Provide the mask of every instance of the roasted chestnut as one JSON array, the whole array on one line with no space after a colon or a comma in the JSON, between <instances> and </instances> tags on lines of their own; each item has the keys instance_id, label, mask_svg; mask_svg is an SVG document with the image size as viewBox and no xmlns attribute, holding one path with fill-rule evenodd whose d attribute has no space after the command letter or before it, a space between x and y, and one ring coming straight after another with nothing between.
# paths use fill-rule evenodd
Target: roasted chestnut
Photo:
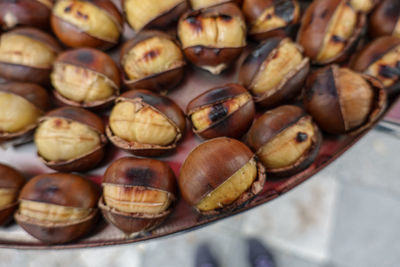
<instances>
[{"instance_id":1,"label":"roasted chestnut","mask_svg":"<svg viewBox=\"0 0 400 267\"><path fill-rule=\"evenodd\" d=\"M51 111L40 119L40 123L35 132L34 139L37 149L38 155L42 162L52 169L69 172L74 171L82 171L90 169L97 165L103 157L104 153L104 147L107 142L104 132L104 126L101 118L86 110L74 107L63 107Z\"/></svg>"},{"instance_id":2,"label":"roasted chestnut","mask_svg":"<svg viewBox=\"0 0 400 267\"><path fill-rule=\"evenodd\" d=\"M67 46L76 48L79 47L91 47L105 50L117 44L123 29L123 20L121 14L111 0L93 0L89 1L81 0L57 0L54 6L51 18L51 26L56 36Z\"/></svg>"},{"instance_id":3,"label":"roasted chestnut","mask_svg":"<svg viewBox=\"0 0 400 267\"><path fill-rule=\"evenodd\" d=\"M55 39L48 34L37 29L31 28L19 28L3 34L0 37L0 77L8 80L12 80L24 82L28 82L44 84L48 82L53 62L58 54L61 50L61 48Z\"/></svg>"},{"instance_id":4,"label":"roasted chestnut","mask_svg":"<svg viewBox=\"0 0 400 267\"><path fill-rule=\"evenodd\" d=\"M198 96L188 104L186 113L192 123L193 129L194 132L201 137L207 139L223 136L235 138L241 137L250 127L255 115L255 109L251 94L244 88L237 84L226 84L226 85L213 88Z\"/></svg>"},{"instance_id":5,"label":"roasted chestnut","mask_svg":"<svg viewBox=\"0 0 400 267\"><path fill-rule=\"evenodd\" d=\"M369 33L374 37L378 37L388 35L392 35L400 38L400 1L396 0L381 0L380 4L377 7L372 13L369 22L370 22Z\"/></svg>"},{"instance_id":6,"label":"roasted chestnut","mask_svg":"<svg viewBox=\"0 0 400 267\"><path fill-rule=\"evenodd\" d=\"M51 10L53 6L53 0L0 0L0 28L5 30L9 30L17 26L26 26L37 27L45 29L49 28L49 24L50 20Z\"/></svg>"},{"instance_id":7,"label":"roasted chestnut","mask_svg":"<svg viewBox=\"0 0 400 267\"><path fill-rule=\"evenodd\" d=\"M307 111L324 131L334 134L353 133L357 133L362 131L369 127L377 120L384 110L386 106L386 93L381 83L376 79L368 75L365 75L354 72L347 68L340 68L336 65L332 65L313 72L307 80L306 87L304 94L304 106Z\"/></svg>"},{"instance_id":8,"label":"roasted chestnut","mask_svg":"<svg viewBox=\"0 0 400 267\"><path fill-rule=\"evenodd\" d=\"M98 50L90 48L80 48L78 49L70 50L63 53L58 56L54 63L53 71L51 74L51 81L54 88L54 94L59 100L68 105L81 107L92 108L104 106L113 101L119 93L120 81L120 76L119 69L110 56Z\"/></svg>"},{"instance_id":9,"label":"roasted chestnut","mask_svg":"<svg viewBox=\"0 0 400 267\"><path fill-rule=\"evenodd\" d=\"M241 53L246 44L246 25L240 10L235 4L228 3L196 11L186 12L180 19L178 25L178 35L185 53L187 59L197 66L214 74L219 74L229 66Z\"/></svg>"},{"instance_id":10,"label":"roasted chestnut","mask_svg":"<svg viewBox=\"0 0 400 267\"><path fill-rule=\"evenodd\" d=\"M303 16L297 38L298 43L303 46L306 55L316 64L326 64L334 62L344 61L356 46L362 34L366 24L366 17L364 13L356 10L352 5L348 4L348 0L315 0L310 5Z\"/></svg>"},{"instance_id":11,"label":"roasted chestnut","mask_svg":"<svg viewBox=\"0 0 400 267\"><path fill-rule=\"evenodd\" d=\"M0 225L4 225L8 223L12 219L14 211L15 211L18 205L18 198L19 192L26 181L22 174L13 168L4 164L0 164Z\"/></svg>"},{"instance_id":12,"label":"roasted chestnut","mask_svg":"<svg viewBox=\"0 0 400 267\"><path fill-rule=\"evenodd\" d=\"M38 123L39 117L42 115L49 105L49 98L46 90L38 85L34 84L10 82L11 83L0 84L0 141L4 141L17 138L21 138L21 140L31 135L31 134Z\"/></svg>"},{"instance_id":13,"label":"roasted chestnut","mask_svg":"<svg viewBox=\"0 0 400 267\"><path fill-rule=\"evenodd\" d=\"M256 40L263 40L275 36L292 36L299 25L300 17L301 13L300 6L297 0L286 0L282 1L270 0L244 0L242 9L245 17L249 24L249 35Z\"/></svg>"},{"instance_id":14,"label":"roasted chestnut","mask_svg":"<svg viewBox=\"0 0 400 267\"><path fill-rule=\"evenodd\" d=\"M348 0L349 4L356 10L366 13L368 13L372 11L375 6L380 0Z\"/></svg>"},{"instance_id":15,"label":"roasted chestnut","mask_svg":"<svg viewBox=\"0 0 400 267\"><path fill-rule=\"evenodd\" d=\"M145 90L129 90L116 99L116 103L111 112L109 120L109 124L106 129L107 136L114 145L131 153L140 156L157 156L175 149L177 144L185 132L186 122L184 114L177 104L168 98Z\"/></svg>"},{"instance_id":16,"label":"roasted chestnut","mask_svg":"<svg viewBox=\"0 0 400 267\"><path fill-rule=\"evenodd\" d=\"M190 0L190 4L193 10L197 10L210 7L213 6L229 2L233 2L239 5L240 6L242 2L242 0Z\"/></svg>"},{"instance_id":17,"label":"roasted chestnut","mask_svg":"<svg viewBox=\"0 0 400 267\"><path fill-rule=\"evenodd\" d=\"M254 101L261 106L266 107L272 107L293 99L299 94L306 78L310 68L309 59L302 54L303 50L301 46L293 42L288 38L273 37L269 39L257 47L244 61L240 69L239 78L240 83L245 87L250 90L254 97Z\"/></svg>"},{"instance_id":18,"label":"roasted chestnut","mask_svg":"<svg viewBox=\"0 0 400 267\"><path fill-rule=\"evenodd\" d=\"M183 70L186 63L182 52L177 42L170 35L157 31L142 31L131 40L127 42L122 46L120 59L122 68L124 71L124 85L130 89L145 89L164 92L174 87L180 82L183 77Z\"/></svg>"},{"instance_id":19,"label":"roasted chestnut","mask_svg":"<svg viewBox=\"0 0 400 267\"><path fill-rule=\"evenodd\" d=\"M220 137L204 142L192 150L182 165L178 182L182 196L188 203L201 213L208 215L234 209L243 205L262 190L265 182L265 170L263 166L257 162L252 151L243 143L234 139L224 137Z\"/></svg>"},{"instance_id":20,"label":"roasted chestnut","mask_svg":"<svg viewBox=\"0 0 400 267\"><path fill-rule=\"evenodd\" d=\"M23 188L19 197L20 204L18 210L15 215L15 219L20 226L31 235L45 243L56 244L69 242L83 236L93 229L94 224L97 218L97 202L99 195L98 191L94 185L89 180L77 175L62 173L52 173L39 175L31 179Z\"/></svg>"},{"instance_id":21,"label":"roasted chestnut","mask_svg":"<svg viewBox=\"0 0 400 267\"><path fill-rule=\"evenodd\" d=\"M99 202L99 206L105 218L111 223L128 235L136 235L141 232L150 230L158 226L172 211L172 205L176 198L176 178L170 167L165 163L161 161L149 159L141 159L129 157L125 157L114 161L107 169L102 180L103 191L103 195Z\"/></svg>"}]
</instances>

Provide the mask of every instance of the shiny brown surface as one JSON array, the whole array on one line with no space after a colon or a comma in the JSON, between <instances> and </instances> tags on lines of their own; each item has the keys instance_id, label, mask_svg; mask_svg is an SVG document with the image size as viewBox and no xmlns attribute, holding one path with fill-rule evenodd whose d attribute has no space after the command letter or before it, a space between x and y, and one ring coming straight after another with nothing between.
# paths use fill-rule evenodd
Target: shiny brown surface
<instances>
[{"instance_id":1,"label":"shiny brown surface","mask_svg":"<svg viewBox=\"0 0 400 267\"><path fill-rule=\"evenodd\" d=\"M388 35L392 35L399 20L400 16L400 2L397 0L381 0L376 9L372 13L369 20L370 24L369 32L372 36L376 38L376 37Z\"/></svg>"},{"instance_id":2,"label":"shiny brown surface","mask_svg":"<svg viewBox=\"0 0 400 267\"><path fill-rule=\"evenodd\" d=\"M9 82L10 83L0 84L0 91L15 94L25 99L34 105L40 110L45 111L49 106L49 97L47 91L42 87L38 85L34 84L27 83Z\"/></svg>"},{"instance_id":3,"label":"shiny brown surface","mask_svg":"<svg viewBox=\"0 0 400 267\"><path fill-rule=\"evenodd\" d=\"M25 184L26 180L19 171L9 166L4 164L0 164L0 188L11 188L20 189Z\"/></svg>"}]
</instances>

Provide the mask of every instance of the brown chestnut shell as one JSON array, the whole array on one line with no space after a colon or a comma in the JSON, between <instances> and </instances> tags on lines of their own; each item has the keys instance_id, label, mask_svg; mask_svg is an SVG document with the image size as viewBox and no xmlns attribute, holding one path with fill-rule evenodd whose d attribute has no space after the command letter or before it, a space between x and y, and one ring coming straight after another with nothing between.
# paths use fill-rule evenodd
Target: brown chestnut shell
<instances>
[{"instance_id":1,"label":"brown chestnut shell","mask_svg":"<svg viewBox=\"0 0 400 267\"><path fill-rule=\"evenodd\" d=\"M400 2L396 0L381 0L380 2L373 12L370 17L369 32L373 37L377 37L389 35L394 35L400 38Z\"/></svg>"}]
</instances>

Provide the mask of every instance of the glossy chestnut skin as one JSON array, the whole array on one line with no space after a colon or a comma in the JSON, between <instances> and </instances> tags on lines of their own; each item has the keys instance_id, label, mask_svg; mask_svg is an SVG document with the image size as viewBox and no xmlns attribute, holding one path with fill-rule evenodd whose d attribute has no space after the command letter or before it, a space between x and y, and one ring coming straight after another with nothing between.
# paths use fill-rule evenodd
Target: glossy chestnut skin
<instances>
[{"instance_id":1,"label":"glossy chestnut skin","mask_svg":"<svg viewBox=\"0 0 400 267\"><path fill-rule=\"evenodd\" d=\"M53 71L51 77L53 86L55 89L53 92L56 98L67 105L86 108L100 108L108 105L114 101L119 94L120 82L120 73L118 67L111 57L101 51L91 48L79 48L77 49L69 50L62 53L58 56L54 63ZM81 101L77 101L67 97L58 91L55 84L55 80L59 77L63 80L70 83L77 82L69 79L73 79L73 77L69 78L68 79L65 68L68 66L73 66L77 68L75 71L82 70L80 81L84 84L86 80L91 76L87 73L94 73L94 75L99 76L107 82L114 91L111 95L105 98L88 101L85 100ZM86 87L86 91L90 90ZM57 69L60 67L60 71Z\"/></svg>"},{"instance_id":2,"label":"glossy chestnut skin","mask_svg":"<svg viewBox=\"0 0 400 267\"><path fill-rule=\"evenodd\" d=\"M388 35L392 35L400 38L400 2L396 0L382 0L375 9L372 13L369 21L370 23L369 33L374 37L378 37Z\"/></svg>"},{"instance_id":3,"label":"glossy chestnut skin","mask_svg":"<svg viewBox=\"0 0 400 267\"><path fill-rule=\"evenodd\" d=\"M176 40L171 36L160 31L150 30L148 31L141 31L132 39L128 41L121 47L120 54L120 64L123 71L123 81L125 86L129 89L145 89L157 92L165 92L177 86L183 78L184 72L184 68L186 64L185 60L180 50L180 46ZM124 67L124 61L127 57L130 51L150 40L152 38L158 38L170 41L174 43L182 58L173 64L173 66L161 72L153 73L137 79L130 79ZM169 52L161 46L156 46L146 52L143 57L143 60L150 65L153 61L156 65L159 58Z\"/></svg>"},{"instance_id":4,"label":"glossy chestnut skin","mask_svg":"<svg viewBox=\"0 0 400 267\"><path fill-rule=\"evenodd\" d=\"M31 179L23 188L19 197L19 202L27 201L33 203L39 203L53 205L57 207L65 207L76 208L82 210L87 210L88 214L86 217L69 221L52 222L47 219L40 219L26 215L21 213L21 203L19 209L15 215L15 219L20 226L31 235L45 243L54 244L66 243L79 238L91 231L97 219L97 203L99 196L99 192L95 185L88 180L78 175L63 173L52 173L39 175Z\"/></svg>"},{"instance_id":5,"label":"glossy chestnut skin","mask_svg":"<svg viewBox=\"0 0 400 267\"><path fill-rule=\"evenodd\" d=\"M173 204L176 199L176 179L174 174L168 164L161 161L150 159L141 159L130 157L124 157L113 162L107 169L104 174L102 181L103 189L108 185L120 186L125 194L130 191L134 196L135 192L144 198L146 190L152 191L156 190L167 194L171 202L169 206L165 210L158 213L138 212L130 212L122 211L107 205L105 201L105 192L99 202L99 206L104 216L108 222L114 225L128 235L136 234L153 229L159 225L171 213ZM144 202L148 203L149 199Z\"/></svg>"},{"instance_id":6,"label":"glossy chestnut skin","mask_svg":"<svg viewBox=\"0 0 400 267\"><path fill-rule=\"evenodd\" d=\"M313 72L309 77L306 84L304 95L304 107L322 129L326 132L334 134L342 134L347 133L352 134L356 134L368 128L377 120L384 110L386 106L386 93L381 82L370 76L353 72L346 68L340 68L336 65L331 65Z\"/></svg>"},{"instance_id":7,"label":"glossy chestnut skin","mask_svg":"<svg viewBox=\"0 0 400 267\"><path fill-rule=\"evenodd\" d=\"M221 4L230 2L235 3L240 7L243 1L241 0L189 0L191 8L194 10L197 10L210 7Z\"/></svg>"},{"instance_id":8,"label":"glossy chestnut skin","mask_svg":"<svg viewBox=\"0 0 400 267\"><path fill-rule=\"evenodd\" d=\"M172 142L166 145L150 144L135 142L136 141L131 142L116 135L114 133L110 126L111 121L106 128L106 133L109 140L116 146L126 151L138 156L158 156L172 151L176 148L177 144L181 139L185 132L186 126L186 120L183 112L176 103L167 97L145 90L129 90L116 99L116 104L127 102L140 106L143 108L147 108L159 114L171 124L175 129L177 133ZM110 115L110 122L112 118L112 114Z\"/></svg>"},{"instance_id":9,"label":"glossy chestnut skin","mask_svg":"<svg viewBox=\"0 0 400 267\"><path fill-rule=\"evenodd\" d=\"M96 148L91 151L90 152L72 159L59 161L47 160L38 152L39 159L48 167L58 171L68 172L77 171L85 171L91 169L99 163L103 157L105 152L105 146L107 142L105 134L104 125L102 119L93 113L84 109L75 107L63 107L50 111L41 118L40 123L35 133L35 141L37 144L36 138L38 138L38 131L42 124L51 119L55 120L54 128L60 127L61 131L65 126L59 120L65 120L69 123L75 122L87 127L98 135L99 143ZM84 136L81 136L81 141L85 140Z\"/></svg>"},{"instance_id":10,"label":"glossy chestnut skin","mask_svg":"<svg viewBox=\"0 0 400 267\"><path fill-rule=\"evenodd\" d=\"M297 0L282 1L270 0L246 0L243 2L242 11L249 25L249 35L254 39L258 41L264 40L271 37L278 36L283 37L292 36L299 25L301 14L300 6ZM258 26L258 23L265 23L272 22L276 21L275 25L271 26Z\"/></svg>"},{"instance_id":11,"label":"glossy chestnut skin","mask_svg":"<svg viewBox=\"0 0 400 267\"><path fill-rule=\"evenodd\" d=\"M199 136L205 139L209 139L222 136L234 138L240 138L250 127L255 115L255 107L251 96L245 88L237 84L228 84L213 88L203 93L190 101L187 107L186 114L192 122L192 130ZM198 111L207 108L212 108L208 116L211 124L207 128L200 130L196 129L193 123L193 119L192 115ZM241 96L247 96L246 102L240 104L237 110L230 112L230 105L234 105L233 100Z\"/></svg>"},{"instance_id":12,"label":"glossy chestnut skin","mask_svg":"<svg viewBox=\"0 0 400 267\"><path fill-rule=\"evenodd\" d=\"M4 79L23 82L28 82L42 84L47 84L49 81L50 71L51 73L52 61L47 66L43 67L38 67L15 63L12 63L0 60L0 77L3 77ZM38 42L43 45L53 53L55 57L60 51L61 53L61 48L57 41L50 35L40 30L33 28L19 28L8 32L1 35L0 40L0 46L1 44L1 39L7 36L21 36L32 40ZM26 51L14 51L24 55L23 52L27 53Z\"/></svg>"},{"instance_id":13,"label":"glossy chestnut skin","mask_svg":"<svg viewBox=\"0 0 400 267\"><path fill-rule=\"evenodd\" d=\"M120 36L123 30L123 20L122 16L111 0L93 0L89 1L85 0L63 0L55 2L51 18L51 26L53 31L60 41L67 46L72 48L85 47L90 47L105 50L115 46L119 41ZM104 30L105 25L104 24L96 26L96 30L84 24L87 23L97 23L100 18L100 14L90 13L84 9L84 5L88 5L101 13L107 20L109 27L113 27L115 32L101 33L96 31ZM71 16L69 20L62 16ZM72 17L76 21L72 22ZM84 27L78 25L82 23ZM108 34L114 36L106 36ZM56 11L60 12L59 15ZM103 34L104 36L99 36Z\"/></svg>"}]
</instances>

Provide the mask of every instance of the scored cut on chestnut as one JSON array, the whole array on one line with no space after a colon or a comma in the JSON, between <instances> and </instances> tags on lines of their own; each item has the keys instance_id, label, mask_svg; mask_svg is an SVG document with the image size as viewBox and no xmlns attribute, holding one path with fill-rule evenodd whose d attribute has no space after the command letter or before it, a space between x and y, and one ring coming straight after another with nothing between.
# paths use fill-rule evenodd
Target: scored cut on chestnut
<instances>
[{"instance_id":1,"label":"scored cut on chestnut","mask_svg":"<svg viewBox=\"0 0 400 267\"><path fill-rule=\"evenodd\" d=\"M300 94L302 87L309 72L310 66L309 58L303 56L303 48L296 43L292 42L289 38L273 37L260 44L243 62L239 72L239 82L252 93L255 103L263 107L273 107L293 99Z\"/></svg>"},{"instance_id":2,"label":"scored cut on chestnut","mask_svg":"<svg viewBox=\"0 0 400 267\"><path fill-rule=\"evenodd\" d=\"M110 48L118 43L123 30L123 20L122 16L111 0L93 0L89 1L83 0L57 0L54 6L51 18L51 24L53 31L58 38L67 46L75 48L82 47L90 47L105 50Z\"/></svg>"},{"instance_id":3,"label":"scored cut on chestnut","mask_svg":"<svg viewBox=\"0 0 400 267\"><path fill-rule=\"evenodd\" d=\"M64 173L41 174L28 181L21 191L19 198L20 205L15 215L16 222L27 232L34 237L45 243L54 244L66 243L78 239L92 230L97 218L97 203L99 196L99 192L93 183L86 179L77 175Z\"/></svg>"},{"instance_id":4,"label":"scored cut on chestnut","mask_svg":"<svg viewBox=\"0 0 400 267\"><path fill-rule=\"evenodd\" d=\"M54 62L53 70L51 74L51 81L54 88L54 95L62 102L68 105L87 108L99 108L111 103L119 94L120 80L120 73L118 67L110 56L98 50L91 48L79 48L61 53Z\"/></svg>"},{"instance_id":5,"label":"scored cut on chestnut","mask_svg":"<svg viewBox=\"0 0 400 267\"><path fill-rule=\"evenodd\" d=\"M174 174L168 164L161 161L150 159L141 159L130 157L124 157L113 162L106 170L102 180L103 194L99 201L99 206L105 218L111 223L128 235L136 235L142 232L153 229L163 222L167 216L171 213L173 204L176 199L176 179Z\"/></svg>"},{"instance_id":6,"label":"scored cut on chestnut","mask_svg":"<svg viewBox=\"0 0 400 267\"><path fill-rule=\"evenodd\" d=\"M193 10L197 10L210 7L221 4L231 2L235 3L239 6L241 6L242 0L189 0L190 4Z\"/></svg>"},{"instance_id":7,"label":"scored cut on chestnut","mask_svg":"<svg viewBox=\"0 0 400 267\"><path fill-rule=\"evenodd\" d=\"M366 17L365 13L356 10L353 6L348 4L348 0L314 0L307 9L302 19L297 38L297 42L304 48L305 55L311 59L315 64L326 64L344 61L356 47L358 42L361 37L366 25Z\"/></svg>"},{"instance_id":8,"label":"scored cut on chestnut","mask_svg":"<svg viewBox=\"0 0 400 267\"><path fill-rule=\"evenodd\" d=\"M255 108L254 103L250 94L245 88L237 84L228 84L216 87L209 90L198 96L188 103L186 114L191 121L193 131L200 137L207 139L223 136L235 138L240 138L250 127L255 115Z\"/></svg>"},{"instance_id":9,"label":"scored cut on chestnut","mask_svg":"<svg viewBox=\"0 0 400 267\"><path fill-rule=\"evenodd\" d=\"M181 193L186 202L192 206L199 212L206 215L210 215L239 208L249 201L262 190L266 179L264 167L258 162L253 153L246 145L241 142L234 139L224 137L220 137L204 142L193 149L185 160L181 168L178 182Z\"/></svg>"},{"instance_id":10,"label":"scored cut on chestnut","mask_svg":"<svg viewBox=\"0 0 400 267\"><path fill-rule=\"evenodd\" d=\"M307 79L304 95L304 106L306 110L323 130L329 133L336 134L342 134L347 133L352 134L356 134L370 127L379 117L385 109L387 96L385 91L381 82L371 76L357 73L347 68L341 68L336 65L331 65L313 72Z\"/></svg>"},{"instance_id":11,"label":"scored cut on chestnut","mask_svg":"<svg viewBox=\"0 0 400 267\"><path fill-rule=\"evenodd\" d=\"M56 40L50 35L44 32L34 28L20 28L4 33L0 37L0 77L8 80L45 84L49 83L49 78L53 62L60 51L61 53L61 48Z\"/></svg>"},{"instance_id":12,"label":"scored cut on chestnut","mask_svg":"<svg viewBox=\"0 0 400 267\"><path fill-rule=\"evenodd\" d=\"M178 35L181 42L183 50L188 60L195 65L216 75L220 73L227 68L238 58L246 44L246 25L242 14L239 8L235 4L229 3L216 6L196 11L190 11L181 16L178 25Z\"/></svg>"},{"instance_id":13,"label":"scored cut on chestnut","mask_svg":"<svg viewBox=\"0 0 400 267\"><path fill-rule=\"evenodd\" d=\"M51 111L46 114L40 119L40 123L34 134L34 140L40 160L47 166L55 170L68 172L75 171L83 171L88 170L96 166L103 158L105 147L107 140L104 133L104 126L101 118L93 113L81 108L73 107L63 107Z\"/></svg>"},{"instance_id":14,"label":"scored cut on chestnut","mask_svg":"<svg viewBox=\"0 0 400 267\"><path fill-rule=\"evenodd\" d=\"M249 146L256 154L258 158L265 166L267 174L277 177L288 176L295 174L309 167L313 162L318 154L322 141L322 136L317 126L313 121L310 115L306 114L302 108L291 105L284 105L268 111L258 118L254 123L246 136L246 141Z\"/></svg>"},{"instance_id":15,"label":"scored cut on chestnut","mask_svg":"<svg viewBox=\"0 0 400 267\"><path fill-rule=\"evenodd\" d=\"M397 0L381 0L378 5L372 13L369 20L369 34L376 38L381 36L392 35L400 38L400 2Z\"/></svg>"},{"instance_id":16,"label":"scored cut on chestnut","mask_svg":"<svg viewBox=\"0 0 400 267\"><path fill-rule=\"evenodd\" d=\"M161 92L165 92L170 89L174 88L182 80L186 63L183 54L177 41L169 35L162 32L161 31L141 31L132 39L126 42L122 47L120 53L120 63L123 70L124 84L128 89L144 89Z\"/></svg>"},{"instance_id":17,"label":"scored cut on chestnut","mask_svg":"<svg viewBox=\"0 0 400 267\"><path fill-rule=\"evenodd\" d=\"M109 123L106 129L106 133L109 140L116 146L138 156L157 156L174 150L184 134L186 126L186 120L183 112L176 103L167 97L145 90L131 90L124 93L116 99L116 103L111 112L109 119Z\"/></svg>"}]
</instances>

